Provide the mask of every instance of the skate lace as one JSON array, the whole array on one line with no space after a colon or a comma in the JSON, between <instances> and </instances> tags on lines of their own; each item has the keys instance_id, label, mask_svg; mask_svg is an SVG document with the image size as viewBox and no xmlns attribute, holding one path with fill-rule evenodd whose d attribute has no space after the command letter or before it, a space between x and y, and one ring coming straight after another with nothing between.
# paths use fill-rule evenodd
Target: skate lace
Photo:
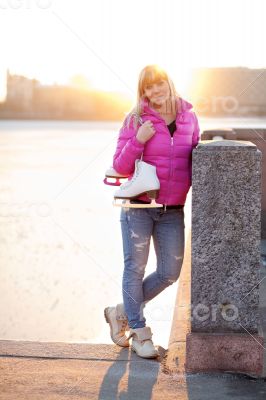
<instances>
[{"instance_id":1,"label":"skate lace","mask_svg":"<svg viewBox=\"0 0 266 400\"><path fill-rule=\"evenodd\" d=\"M130 186L132 185L132 184L136 179L139 175L140 172L139 167L134 174L131 180L127 182L126 182L122 185L119 187L122 189L126 189Z\"/></svg>"}]
</instances>

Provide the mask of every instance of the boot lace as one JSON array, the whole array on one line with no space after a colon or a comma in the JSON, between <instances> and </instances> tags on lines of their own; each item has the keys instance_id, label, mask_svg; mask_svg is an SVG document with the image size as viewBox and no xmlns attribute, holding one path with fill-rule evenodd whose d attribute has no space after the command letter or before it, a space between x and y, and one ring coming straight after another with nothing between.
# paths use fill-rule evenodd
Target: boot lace
<instances>
[{"instance_id":1,"label":"boot lace","mask_svg":"<svg viewBox=\"0 0 266 400\"><path fill-rule=\"evenodd\" d=\"M126 189L130 186L132 185L132 184L136 179L139 175L140 171L140 168L138 167L133 176L131 180L122 184L120 187L120 189Z\"/></svg>"},{"instance_id":2,"label":"boot lace","mask_svg":"<svg viewBox=\"0 0 266 400\"><path fill-rule=\"evenodd\" d=\"M121 329L120 331L123 332L126 330L127 324L127 320L122 320Z\"/></svg>"}]
</instances>

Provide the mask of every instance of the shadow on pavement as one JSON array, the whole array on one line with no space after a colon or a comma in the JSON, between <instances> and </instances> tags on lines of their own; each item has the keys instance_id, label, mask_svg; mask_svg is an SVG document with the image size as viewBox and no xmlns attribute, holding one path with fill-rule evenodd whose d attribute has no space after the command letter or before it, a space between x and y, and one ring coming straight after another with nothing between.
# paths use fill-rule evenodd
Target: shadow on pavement
<instances>
[{"instance_id":1,"label":"shadow on pavement","mask_svg":"<svg viewBox=\"0 0 266 400\"><path fill-rule=\"evenodd\" d=\"M160 357L157 359L146 359L138 357L136 354L129 349L121 349L118 357L111 365L104 376L100 390L98 399L110 400L119 399L121 400L152 399L152 394L155 383L156 384L160 368L160 361L164 354L165 350L159 347Z\"/></svg>"}]
</instances>

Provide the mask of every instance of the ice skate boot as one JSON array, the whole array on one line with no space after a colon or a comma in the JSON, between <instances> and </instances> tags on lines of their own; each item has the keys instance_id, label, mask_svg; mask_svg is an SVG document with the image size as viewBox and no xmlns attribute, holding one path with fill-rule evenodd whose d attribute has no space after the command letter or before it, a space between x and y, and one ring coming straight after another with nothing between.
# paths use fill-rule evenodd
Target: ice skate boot
<instances>
[{"instance_id":1,"label":"ice skate boot","mask_svg":"<svg viewBox=\"0 0 266 400\"><path fill-rule=\"evenodd\" d=\"M131 180L122 184L119 189L115 192L114 197L114 205L116 206L134 208L144 208L163 207L163 205L156 203L155 200L158 194L160 187L160 183L156 173L156 167L138 159L135 162L135 171L133 176ZM141 195L146 194L152 200L151 203L145 204L138 204L130 203L130 199L136 198ZM118 203L116 199L123 199L122 203Z\"/></svg>"},{"instance_id":2,"label":"ice skate boot","mask_svg":"<svg viewBox=\"0 0 266 400\"><path fill-rule=\"evenodd\" d=\"M129 341L125 333L129 329L127 317L125 313L124 307L123 303L119 303L114 307L106 307L104 310L104 314L106 321L110 326L110 334L112 339L114 343L122 347L129 347Z\"/></svg>"},{"instance_id":3,"label":"ice skate boot","mask_svg":"<svg viewBox=\"0 0 266 400\"><path fill-rule=\"evenodd\" d=\"M149 327L145 327L141 328L136 328L134 329L130 328L129 339L132 338L131 347L134 352L139 356L145 358L154 358L158 356L159 354L158 350L154 347L154 345L152 341L152 335L151 328Z\"/></svg>"},{"instance_id":4,"label":"ice skate boot","mask_svg":"<svg viewBox=\"0 0 266 400\"><path fill-rule=\"evenodd\" d=\"M109 167L105 173L105 178L103 181L105 184L113 186L120 186L129 175L125 175L118 173L113 167ZM122 182L121 180L122 178Z\"/></svg>"}]
</instances>

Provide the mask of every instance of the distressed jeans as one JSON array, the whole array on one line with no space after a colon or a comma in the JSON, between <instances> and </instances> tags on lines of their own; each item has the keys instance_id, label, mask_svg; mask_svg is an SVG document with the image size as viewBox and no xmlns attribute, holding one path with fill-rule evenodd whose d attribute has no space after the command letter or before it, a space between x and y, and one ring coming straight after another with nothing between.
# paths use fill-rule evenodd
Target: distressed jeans
<instances>
[{"instance_id":1,"label":"distressed jeans","mask_svg":"<svg viewBox=\"0 0 266 400\"><path fill-rule=\"evenodd\" d=\"M184 212L183 208L178 209L148 208L121 208L120 219L123 243L124 263L124 268L122 284L122 292L124 305L128 320L128 324L130 328L140 328L146 326L146 320L143 313L146 303L156 296L179 278L184 255ZM156 270L144 278L145 270L149 254L150 242L152 236L157 262Z\"/></svg>"}]
</instances>

